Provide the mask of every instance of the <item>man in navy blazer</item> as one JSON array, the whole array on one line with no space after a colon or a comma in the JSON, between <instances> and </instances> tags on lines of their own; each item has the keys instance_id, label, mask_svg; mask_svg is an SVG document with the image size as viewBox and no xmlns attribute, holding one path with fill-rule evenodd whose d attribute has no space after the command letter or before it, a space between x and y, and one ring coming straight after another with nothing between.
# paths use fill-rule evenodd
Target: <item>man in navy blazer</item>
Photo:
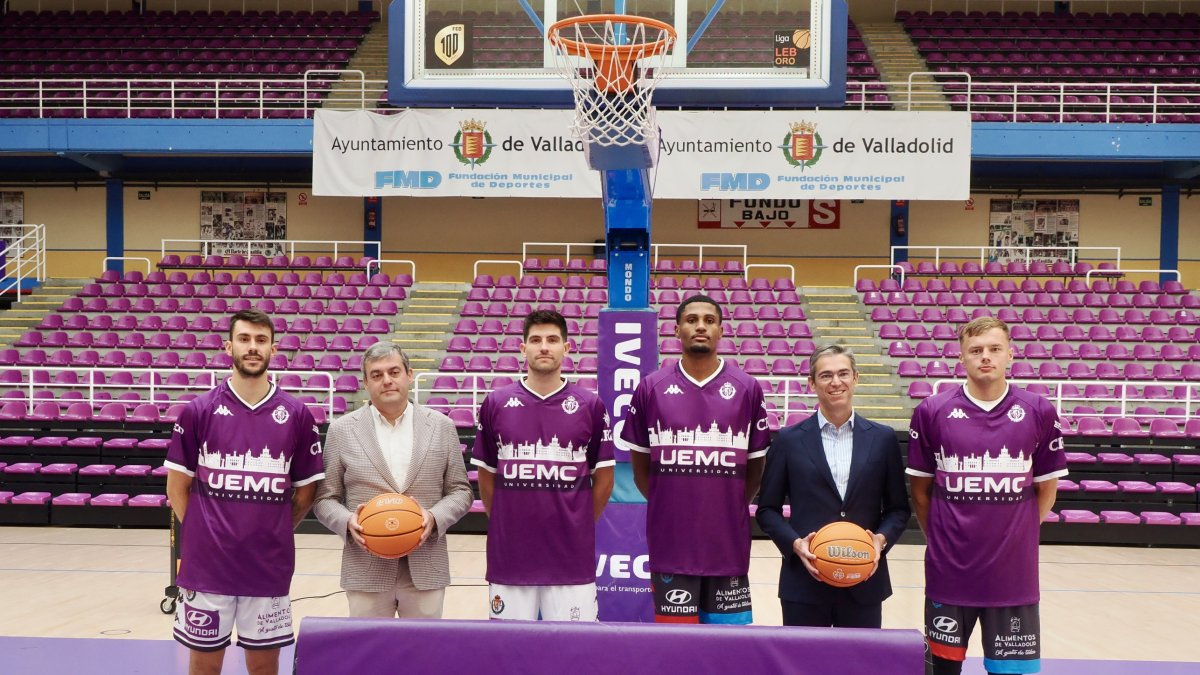
<instances>
[{"instance_id":1,"label":"man in navy blazer","mask_svg":"<svg viewBox=\"0 0 1200 675\"><path fill-rule=\"evenodd\" d=\"M853 352L837 344L818 349L810 358L809 383L819 399L818 412L802 422L782 430L769 450L758 504L757 522L783 553L779 589L784 625L836 627L882 627L882 603L892 592L885 553L905 529L911 512L905 487L903 462L894 430L853 413L853 394L859 378ZM815 557L808 547L816 531L832 521L851 521L868 530L875 537L878 562L868 579L851 588L837 588L820 581L811 563ZM785 519L782 510L785 500L790 503L791 516Z\"/></svg>"}]
</instances>

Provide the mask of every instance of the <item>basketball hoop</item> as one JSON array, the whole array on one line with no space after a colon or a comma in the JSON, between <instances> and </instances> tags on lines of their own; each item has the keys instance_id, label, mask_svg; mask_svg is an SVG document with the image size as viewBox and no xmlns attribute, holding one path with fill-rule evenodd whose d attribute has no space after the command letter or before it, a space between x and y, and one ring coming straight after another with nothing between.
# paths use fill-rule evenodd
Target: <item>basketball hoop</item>
<instances>
[{"instance_id":1,"label":"basketball hoop","mask_svg":"<svg viewBox=\"0 0 1200 675\"><path fill-rule=\"evenodd\" d=\"M671 25L657 20L629 15L603 14L572 17L557 22L548 28L548 37L560 72L571 84L577 110L571 132L579 139L602 146L624 146L650 143L657 136L651 99L657 83L662 76L667 55L676 39L676 32Z\"/></svg>"}]
</instances>

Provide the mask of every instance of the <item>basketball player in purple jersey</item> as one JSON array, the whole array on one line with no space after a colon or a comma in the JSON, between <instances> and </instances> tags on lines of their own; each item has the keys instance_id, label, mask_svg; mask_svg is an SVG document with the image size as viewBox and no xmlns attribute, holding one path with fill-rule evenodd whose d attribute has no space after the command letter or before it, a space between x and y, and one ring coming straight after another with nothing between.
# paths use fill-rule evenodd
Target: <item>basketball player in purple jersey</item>
<instances>
[{"instance_id":1,"label":"basketball player in purple jersey","mask_svg":"<svg viewBox=\"0 0 1200 675\"><path fill-rule=\"evenodd\" d=\"M248 309L232 316L226 351L234 365L230 378L187 404L175 425L165 464L168 469L167 492L180 525L181 561L176 581L181 595L174 622L174 638L191 650L189 671L194 675L221 672L225 652L236 624L239 645L244 647L247 671L253 675L277 674L280 647L294 642L289 591L295 560L293 530L308 511L323 473L322 446L313 416L304 404L278 388L266 375L275 348L272 322L265 313Z\"/></svg>"},{"instance_id":2,"label":"basketball player in purple jersey","mask_svg":"<svg viewBox=\"0 0 1200 675\"><path fill-rule=\"evenodd\" d=\"M697 295L685 299L677 309L676 334L683 346L681 361L644 377L635 391L621 438L631 447L631 462L636 485L647 500L647 535L657 622L747 624L753 620L748 575L750 547L749 505L759 489L770 435L762 391L756 380L717 354L717 344L722 335L721 307L708 296Z\"/></svg>"},{"instance_id":3,"label":"basketball player in purple jersey","mask_svg":"<svg viewBox=\"0 0 1200 675\"><path fill-rule=\"evenodd\" d=\"M614 486L612 445L601 443L607 431L607 413L597 395L561 377L562 361L568 349L566 320L556 311L537 310L524 319L522 353L526 359L527 375L519 382L492 392L482 403L472 462L477 465L481 498L489 514L487 564L491 618L562 621L596 621L598 609L595 581L595 523L606 505Z\"/></svg>"},{"instance_id":4,"label":"basketball player in purple jersey","mask_svg":"<svg viewBox=\"0 0 1200 675\"><path fill-rule=\"evenodd\" d=\"M1055 407L1045 398L1009 385L1004 374L1012 356L1008 325L989 316L972 321L960 328L961 359L967 371L967 383L921 401L911 420L907 470L915 510L928 541L925 557L926 595L925 618L931 670L934 675L956 675L961 672L968 641L977 620L982 624L985 669L990 673L1037 673L1040 669L1040 643L1038 553L1040 525L1056 501L1057 479L1067 474L1060 423Z\"/></svg>"}]
</instances>

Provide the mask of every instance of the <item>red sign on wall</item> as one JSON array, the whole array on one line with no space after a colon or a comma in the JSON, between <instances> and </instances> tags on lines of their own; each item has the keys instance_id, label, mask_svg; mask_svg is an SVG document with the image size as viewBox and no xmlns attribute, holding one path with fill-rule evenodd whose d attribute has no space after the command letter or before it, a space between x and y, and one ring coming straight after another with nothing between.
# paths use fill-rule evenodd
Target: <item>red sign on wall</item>
<instances>
[{"instance_id":1,"label":"red sign on wall","mask_svg":"<svg viewBox=\"0 0 1200 675\"><path fill-rule=\"evenodd\" d=\"M840 200L717 200L698 200L698 228L706 229L840 229Z\"/></svg>"}]
</instances>

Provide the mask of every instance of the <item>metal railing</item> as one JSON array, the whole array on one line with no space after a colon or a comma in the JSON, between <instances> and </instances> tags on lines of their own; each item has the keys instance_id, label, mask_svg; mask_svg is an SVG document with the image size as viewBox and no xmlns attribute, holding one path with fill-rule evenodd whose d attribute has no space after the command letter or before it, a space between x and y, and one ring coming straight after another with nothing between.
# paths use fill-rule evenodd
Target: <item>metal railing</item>
<instances>
[{"instance_id":1,"label":"metal railing","mask_svg":"<svg viewBox=\"0 0 1200 675\"><path fill-rule=\"evenodd\" d=\"M87 78L84 74L54 78L17 78L0 80L0 117L118 119L170 118L215 119L310 118L318 108L359 109L394 112L398 109L387 104L387 80L366 80L358 70L311 70L288 77L258 78L233 76L222 78L203 77L155 78L148 76L121 78ZM905 81L849 81L845 109L927 110L931 103L975 113L980 121L1023 122L1130 122L1163 123L1194 122L1200 118L1200 86L1194 83L1038 80L1035 75L1026 80L982 81L963 72L928 71L914 74Z\"/></svg>"},{"instance_id":2,"label":"metal railing","mask_svg":"<svg viewBox=\"0 0 1200 675\"><path fill-rule=\"evenodd\" d=\"M905 278L905 270L903 266L892 264L894 265L857 265L854 269L853 283L856 288L859 280L859 271L863 269L885 269L899 273L899 283L903 286Z\"/></svg>"},{"instance_id":3,"label":"metal railing","mask_svg":"<svg viewBox=\"0 0 1200 675\"><path fill-rule=\"evenodd\" d=\"M705 258L705 250L733 250L736 257L740 257L741 264L743 271L748 263L748 247L743 244L694 244L672 243L651 244L652 252L652 271L656 271L660 256L663 249L676 249L697 250L698 267L703 265ZM702 272L698 268L696 272Z\"/></svg>"},{"instance_id":4,"label":"metal railing","mask_svg":"<svg viewBox=\"0 0 1200 675\"><path fill-rule=\"evenodd\" d=\"M1022 258L1026 265L1044 258L1053 257L1060 258L1062 253L1066 253L1066 261L1073 264L1080 261L1079 254L1085 252L1112 253L1112 256L1096 256L1113 259L1117 267L1121 265L1121 247L1046 246L1042 247L1024 246L892 246L890 250L890 263L896 265L896 253L901 250L911 252L932 251L935 268L941 265L943 251L965 251L978 252L977 260L981 267L987 263L991 255ZM1114 270L1097 270L1097 274L1110 273ZM958 256L956 260L966 256Z\"/></svg>"},{"instance_id":5,"label":"metal railing","mask_svg":"<svg viewBox=\"0 0 1200 675\"><path fill-rule=\"evenodd\" d=\"M145 403L160 405L177 403L178 395L186 393L202 393L209 390L229 375L229 370L193 369L176 368L164 369L116 367L70 367L70 371L76 374L77 382L56 382L55 378L64 370L60 367L38 366L1 366L0 375L15 371L22 374L19 382L6 382L0 379L0 387L12 391L24 391L24 398L3 398L0 405L13 401L23 402L31 409L36 403L53 402L63 405L82 402L96 406L111 403L122 403L129 407ZM302 385L283 387L290 393L324 398L308 406L325 410L327 420L332 420L334 412L334 381L337 374L324 371L288 371L284 373L269 373L275 382L283 375L295 375L300 377ZM98 392L142 393L140 400L125 400L97 397ZM75 399L53 396L54 390L79 391L85 397ZM133 378L131 383L112 383L111 378L114 373L129 373ZM177 373L187 375L187 383L168 383L170 376ZM322 376L327 383L323 386L310 386L309 381L313 376ZM168 401L159 400L159 395L172 396ZM41 395L50 391L51 397Z\"/></svg>"},{"instance_id":6,"label":"metal railing","mask_svg":"<svg viewBox=\"0 0 1200 675\"><path fill-rule=\"evenodd\" d=\"M22 234L15 236L1 253L4 259L3 267L4 277L0 282L0 294L14 294L18 303L23 301L23 291L26 280L33 280L40 283L46 279L46 243L45 226L40 224L3 225L8 231L17 230Z\"/></svg>"},{"instance_id":7,"label":"metal railing","mask_svg":"<svg viewBox=\"0 0 1200 675\"><path fill-rule=\"evenodd\" d=\"M370 277L372 273L372 267L378 267L381 272L383 264L401 264L410 266L410 275L415 283L417 276L416 265L415 261L404 259L373 259L368 261L366 268L367 277Z\"/></svg>"},{"instance_id":8,"label":"metal railing","mask_svg":"<svg viewBox=\"0 0 1200 675\"><path fill-rule=\"evenodd\" d=\"M745 265L744 273L744 277L748 282L750 279L750 271L752 268L757 269L767 269L772 268L788 270L790 280L794 287L796 274L794 265L788 264L766 264L756 263Z\"/></svg>"},{"instance_id":9,"label":"metal railing","mask_svg":"<svg viewBox=\"0 0 1200 675\"><path fill-rule=\"evenodd\" d=\"M1122 276L1129 273L1166 274L1174 274L1178 282L1182 284L1182 276L1179 270L1173 269L1123 269L1119 267L1116 269L1105 269L1101 270L1097 269L1089 270L1085 275L1085 283L1090 284L1093 275L1105 277L1106 276Z\"/></svg>"},{"instance_id":10,"label":"metal railing","mask_svg":"<svg viewBox=\"0 0 1200 675\"><path fill-rule=\"evenodd\" d=\"M145 263L146 267L146 274L149 274L153 269L153 264L149 258L141 257L114 256L112 257L106 257L102 260L101 269L101 274L108 270L108 263L111 261L141 261Z\"/></svg>"},{"instance_id":11,"label":"metal railing","mask_svg":"<svg viewBox=\"0 0 1200 675\"><path fill-rule=\"evenodd\" d=\"M475 261L473 265L473 272L472 279L479 277L479 270L480 266L485 264L490 265L515 265L518 269L518 279L524 276L524 267L522 261L497 259L481 259Z\"/></svg>"},{"instance_id":12,"label":"metal railing","mask_svg":"<svg viewBox=\"0 0 1200 675\"><path fill-rule=\"evenodd\" d=\"M1124 380L1068 380L1046 379L1008 379L1010 384L1026 387L1034 384L1046 386L1050 391L1049 399L1055 406L1060 415L1076 416L1074 412L1065 408L1065 404L1091 405L1100 404L1120 406L1120 413L1107 413L1099 411L1084 416L1101 418L1139 416L1130 405L1159 405L1168 404L1184 406L1184 420L1200 416L1200 409L1196 408L1200 400L1200 390L1192 383L1173 381L1140 381L1135 384ZM1162 386L1173 393L1183 388L1183 397L1177 395L1168 399L1133 396L1137 389L1144 389L1147 385ZM1113 396L1107 397L1084 396L1084 389L1089 385L1101 385L1113 392ZM937 379L931 385L935 395L943 385L965 385L966 379ZM1065 395L1063 389L1070 385L1081 392L1077 395Z\"/></svg>"},{"instance_id":13,"label":"metal railing","mask_svg":"<svg viewBox=\"0 0 1200 675\"><path fill-rule=\"evenodd\" d=\"M529 260L529 250L532 248L560 248L565 249L565 255L564 262L570 261L572 257L572 248L578 250L583 248L589 251L594 251L595 247L606 245L602 242L524 242L522 245L522 260ZM585 256L576 255L577 258Z\"/></svg>"},{"instance_id":14,"label":"metal railing","mask_svg":"<svg viewBox=\"0 0 1200 675\"><path fill-rule=\"evenodd\" d=\"M381 242L373 241L301 240L229 240L207 239L162 239L160 246L160 259L169 253L193 255L198 251L203 258L213 254L213 248L218 245L226 247L221 255L228 255L232 252L238 252L241 247L245 246L244 256L263 255L269 257L276 254L277 250L285 250L289 258L294 258L298 249L301 254L330 254L334 258L346 253L349 248L356 253L368 251L368 247L379 247Z\"/></svg>"}]
</instances>

